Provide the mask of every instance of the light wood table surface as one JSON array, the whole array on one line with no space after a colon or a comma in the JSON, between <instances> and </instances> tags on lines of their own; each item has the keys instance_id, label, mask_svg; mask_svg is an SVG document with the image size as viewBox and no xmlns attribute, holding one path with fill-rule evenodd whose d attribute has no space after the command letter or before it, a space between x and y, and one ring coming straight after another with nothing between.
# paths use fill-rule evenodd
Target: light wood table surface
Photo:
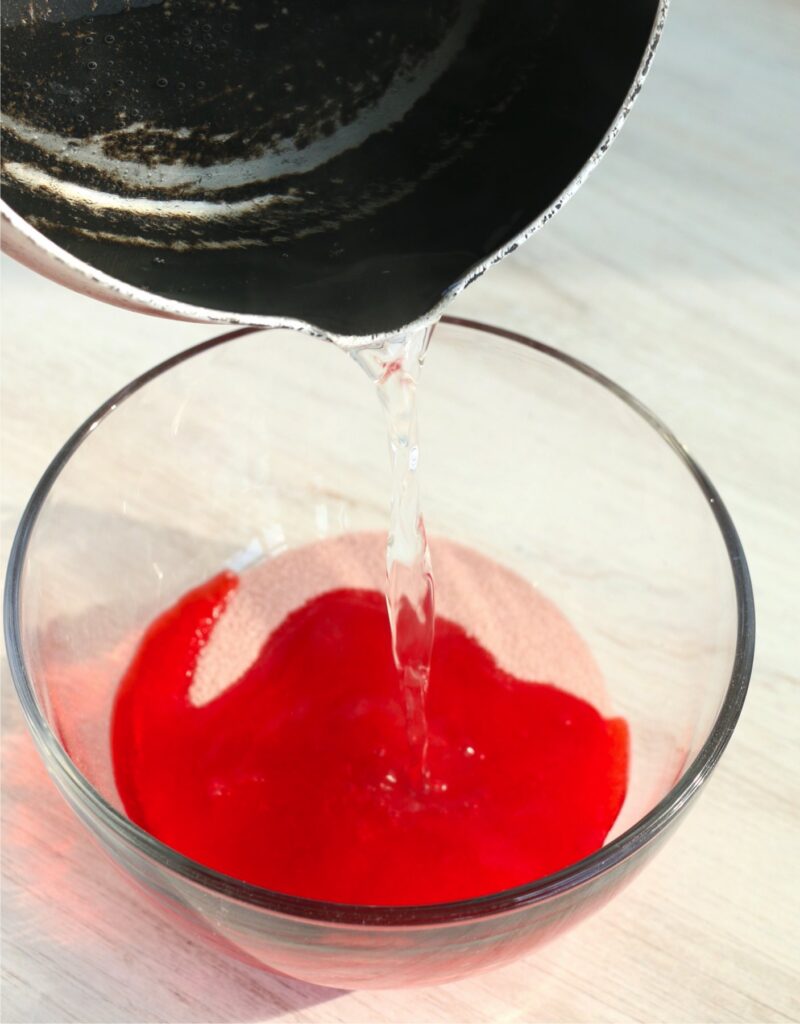
<instances>
[{"instance_id":1,"label":"light wood table surface","mask_svg":"<svg viewBox=\"0 0 800 1024\"><path fill-rule=\"evenodd\" d=\"M271 977L175 934L133 898L126 884L95 850L44 774L24 726L3 662L3 1022L398 1021L800 1021L800 785L800 640L800 70L800 7L791 0L676 0L651 78L622 136L590 182L546 230L458 299L451 312L520 330L591 362L647 403L673 428L718 485L740 531L754 579L758 621L757 655L751 690L740 725L700 804L651 866L603 911L554 944L500 971L436 989L341 994ZM67 293L6 260L3 269L3 554L7 551L23 505L47 463L74 427L111 392L163 357L214 333L210 328L139 317Z\"/></svg>"}]
</instances>

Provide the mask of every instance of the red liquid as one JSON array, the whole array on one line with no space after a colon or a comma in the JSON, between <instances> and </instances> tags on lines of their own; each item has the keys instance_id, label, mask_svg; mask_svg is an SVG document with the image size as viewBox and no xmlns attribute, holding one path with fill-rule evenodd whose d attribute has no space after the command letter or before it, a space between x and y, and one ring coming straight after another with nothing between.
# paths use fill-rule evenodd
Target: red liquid
<instances>
[{"instance_id":1,"label":"red liquid","mask_svg":"<svg viewBox=\"0 0 800 1024\"><path fill-rule=\"evenodd\" d=\"M621 807L627 785L628 729L623 719L604 719L591 705L552 686L518 680L499 669L491 656L457 624L438 618L427 701L429 784L419 782L419 753L409 747L405 707L393 660L384 596L372 590L341 590L325 593L290 615L265 643L258 658L240 680L204 706L196 707L187 698L197 659L238 580L225 573L191 592L150 626L119 688L112 724L113 761L120 794L130 818L170 846L214 869L277 891L331 901L370 904L418 904L468 898L526 883L564 867L601 847Z\"/></svg>"}]
</instances>

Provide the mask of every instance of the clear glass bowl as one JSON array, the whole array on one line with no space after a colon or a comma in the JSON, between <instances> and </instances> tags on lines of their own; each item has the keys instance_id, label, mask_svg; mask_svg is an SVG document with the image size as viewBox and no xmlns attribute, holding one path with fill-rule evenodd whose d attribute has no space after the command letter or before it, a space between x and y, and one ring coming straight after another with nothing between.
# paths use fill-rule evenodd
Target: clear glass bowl
<instances>
[{"instance_id":1,"label":"clear glass bowl","mask_svg":"<svg viewBox=\"0 0 800 1024\"><path fill-rule=\"evenodd\" d=\"M286 331L239 330L189 350L146 373L108 401L68 441L43 476L24 514L11 555L6 590L6 638L13 677L34 738L57 786L101 846L164 909L238 955L290 976L340 988L433 984L502 964L552 937L607 901L656 851L697 795L730 738L746 693L754 651L754 613L747 565L733 525L713 486L667 429L632 397L591 369L535 341L475 323L447 318L438 326L426 361L421 392L422 482L428 531L471 546L524 576L557 604L587 641L600 667L614 712L627 717L633 743L628 797L605 847L563 871L508 891L456 903L415 907L349 906L307 900L257 888L193 862L139 829L122 811L111 768L108 721L117 682L142 631L160 611L225 565L237 567L322 537L386 527L389 473L383 417L375 394L350 358L316 338Z\"/></svg>"}]
</instances>

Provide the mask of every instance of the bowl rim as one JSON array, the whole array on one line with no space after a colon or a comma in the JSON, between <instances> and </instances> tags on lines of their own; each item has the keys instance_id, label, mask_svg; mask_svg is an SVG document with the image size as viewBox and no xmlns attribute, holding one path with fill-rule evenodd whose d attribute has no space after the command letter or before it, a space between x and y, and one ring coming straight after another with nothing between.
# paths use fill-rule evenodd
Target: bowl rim
<instances>
[{"instance_id":1,"label":"bowl rim","mask_svg":"<svg viewBox=\"0 0 800 1024\"><path fill-rule=\"evenodd\" d=\"M515 342L564 364L609 391L651 426L688 469L706 499L724 541L733 577L737 608L736 643L729 682L717 716L702 747L665 796L650 811L608 845L561 870L524 885L469 899L416 906L382 906L335 903L280 893L233 878L196 862L156 839L114 808L91 784L76 767L42 713L23 658L20 623L22 578L28 547L40 513L58 476L86 438L124 401L154 379L195 356L249 334L278 328L242 327L193 346L165 360L133 379L97 408L62 446L39 480L23 512L9 556L4 595L5 640L13 682L36 745L59 788L65 786L118 838L185 880L242 903L290 917L342 925L377 927L438 925L488 917L546 901L589 882L616 867L652 841L674 821L703 785L726 747L741 712L751 675L755 642L755 617L752 587L746 559L735 526L714 485L674 434L637 398L586 363L519 333L460 317L443 316L440 322Z\"/></svg>"}]
</instances>

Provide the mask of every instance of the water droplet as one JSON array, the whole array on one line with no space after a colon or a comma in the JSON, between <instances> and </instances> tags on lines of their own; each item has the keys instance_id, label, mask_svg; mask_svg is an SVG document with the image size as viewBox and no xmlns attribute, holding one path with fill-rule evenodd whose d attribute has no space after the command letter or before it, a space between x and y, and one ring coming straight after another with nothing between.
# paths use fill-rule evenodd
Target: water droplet
<instances>
[{"instance_id":1,"label":"water droplet","mask_svg":"<svg viewBox=\"0 0 800 1024\"><path fill-rule=\"evenodd\" d=\"M196 86L199 90L205 88L206 84L204 80L201 80L197 81Z\"/></svg>"},{"instance_id":2,"label":"water droplet","mask_svg":"<svg viewBox=\"0 0 800 1024\"><path fill-rule=\"evenodd\" d=\"M155 83L158 88L162 89L167 87L168 83L167 78L163 77L159 77Z\"/></svg>"},{"instance_id":3,"label":"water droplet","mask_svg":"<svg viewBox=\"0 0 800 1024\"><path fill-rule=\"evenodd\" d=\"M115 43L115 36L111 33L107 33L104 37L104 42L109 45Z\"/></svg>"},{"instance_id":4,"label":"water droplet","mask_svg":"<svg viewBox=\"0 0 800 1024\"><path fill-rule=\"evenodd\" d=\"M176 84L176 88L181 91L186 89L186 83L182 82L179 82Z\"/></svg>"},{"instance_id":5,"label":"water droplet","mask_svg":"<svg viewBox=\"0 0 800 1024\"><path fill-rule=\"evenodd\" d=\"M160 265L166 264L166 259L161 256L154 256L153 259L153 263Z\"/></svg>"},{"instance_id":6,"label":"water droplet","mask_svg":"<svg viewBox=\"0 0 800 1024\"><path fill-rule=\"evenodd\" d=\"M83 38L84 45L91 45L95 42L94 36L88 36L88 35Z\"/></svg>"},{"instance_id":7,"label":"water droplet","mask_svg":"<svg viewBox=\"0 0 800 1024\"><path fill-rule=\"evenodd\" d=\"M95 61L88 61L86 66L88 70L93 71L97 69L98 65L99 64Z\"/></svg>"}]
</instances>

